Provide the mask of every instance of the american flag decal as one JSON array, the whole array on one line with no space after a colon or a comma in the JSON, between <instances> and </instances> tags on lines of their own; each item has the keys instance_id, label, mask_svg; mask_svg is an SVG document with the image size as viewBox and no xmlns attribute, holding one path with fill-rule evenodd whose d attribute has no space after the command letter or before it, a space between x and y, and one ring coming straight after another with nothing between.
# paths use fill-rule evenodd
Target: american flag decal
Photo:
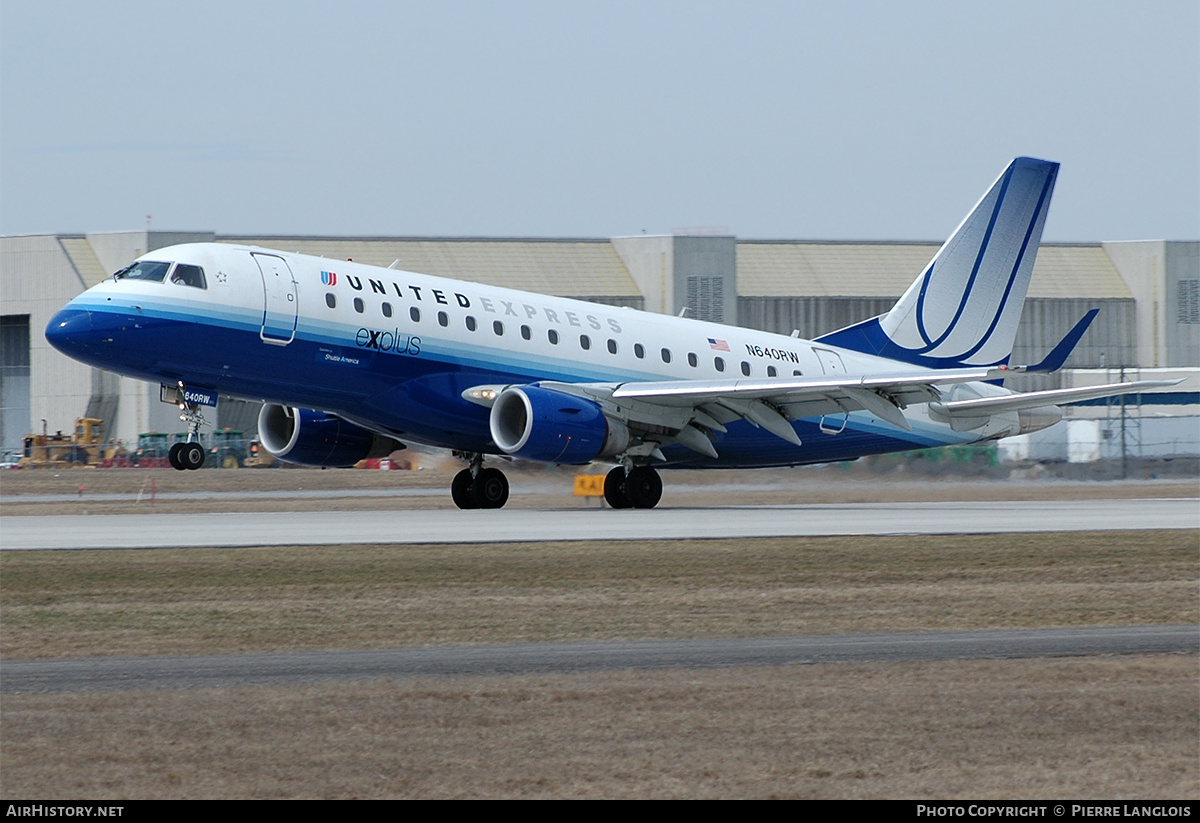
<instances>
[{"instance_id":1,"label":"american flag decal","mask_svg":"<svg viewBox=\"0 0 1200 823\"><path fill-rule=\"evenodd\" d=\"M726 340L722 339L707 338L712 350L728 352L731 350Z\"/></svg>"},{"instance_id":2,"label":"american flag decal","mask_svg":"<svg viewBox=\"0 0 1200 823\"><path fill-rule=\"evenodd\" d=\"M321 280L324 285L328 286L332 286L336 285L337 274L333 272L323 271L321 273Z\"/></svg>"}]
</instances>

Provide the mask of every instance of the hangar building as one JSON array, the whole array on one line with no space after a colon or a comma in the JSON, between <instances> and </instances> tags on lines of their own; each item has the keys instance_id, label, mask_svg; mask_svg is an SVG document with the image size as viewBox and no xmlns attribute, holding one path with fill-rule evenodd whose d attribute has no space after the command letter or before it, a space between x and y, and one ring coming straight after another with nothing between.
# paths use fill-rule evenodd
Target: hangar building
<instances>
[{"instance_id":1,"label":"hangar building","mask_svg":"<svg viewBox=\"0 0 1200 823\"><path fill-rule=\"evenodd\" d=\"M0 237L0 448L7 453L19 448L26 432L70 430L76 417L91 416L105 420L105 436L135 443L140 432L181 430L175 408L159 402L157 388L77 363L52 350L41 334L53 313L70 299L147 252L186 241L240 243L407 270L659 312L689 316L811 338L882 313L894 303L940 247L940 243L752 240L704 232L594 239L335 237L248 237L199 232L136 232ZM1156 369L1192 376L1181 388L1195 394L1200 356L1200 242L1141 241L1079 244L1044 244L1039 251L1012 362L1037 363L1091 307L1102 311L1061 373L1020 378L1024 390L1112 381ZM252 431L257 406L222 402L216 424Z\"/></svg>"}]
</instances>

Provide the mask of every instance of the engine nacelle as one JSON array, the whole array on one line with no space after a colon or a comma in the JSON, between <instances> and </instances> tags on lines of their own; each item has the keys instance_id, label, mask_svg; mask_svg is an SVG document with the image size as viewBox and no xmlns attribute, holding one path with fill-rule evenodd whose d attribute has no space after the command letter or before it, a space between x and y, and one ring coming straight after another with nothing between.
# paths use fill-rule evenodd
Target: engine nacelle
<instances>
[{"instance_id":1,"label":"engine nacelle","mask_svg":"<svg viewBox=\"0 0 1200 823\"><path fill-rule=\"evenodd\" d=\"M621 453L628 447L630 436L624 423L606 417L595 402L566 393L529 385L507 388L494 400L489 421L492 439L504 452L524 459L571 464L585 464L599 457L610 457Z\"/></svg>"},{"instance_id":2,"label":"engine nacelle","mask_svg":"<svg viewBox=\"0 0 1200 823\"><path fill-rule=\"evenodd\" d=\"M263 405L258 418L259 437L264 448L272 455L282 460L303 465L327 467L351 467L360 460L385 457L404 445L389 437L379 435L328 413L267 403Z\"/></svg>"}]
</instances>

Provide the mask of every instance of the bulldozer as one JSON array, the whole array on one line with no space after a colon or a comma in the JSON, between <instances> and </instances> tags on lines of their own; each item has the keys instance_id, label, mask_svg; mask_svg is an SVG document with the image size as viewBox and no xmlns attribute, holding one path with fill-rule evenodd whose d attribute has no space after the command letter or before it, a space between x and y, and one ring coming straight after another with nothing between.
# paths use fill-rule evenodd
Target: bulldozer
<instances>
[{"instance_id":1,"label":"bulldozer","mask_svg":"<svg viewBox=\"0 0 1200 823\"><path fill-rule=\"evenodd\" d=\"M45 419L42 434L29 434L24 437L23 453L19 462L22 468L48 467L53 468L80 467L95 467L122 457L125 451L122 443L111 441L105 444L101 433L102 419L83 417L75 420L75 431L71 434L65 434L60 430L53 434L48 434Z\"/></svg>"}]
</instances>

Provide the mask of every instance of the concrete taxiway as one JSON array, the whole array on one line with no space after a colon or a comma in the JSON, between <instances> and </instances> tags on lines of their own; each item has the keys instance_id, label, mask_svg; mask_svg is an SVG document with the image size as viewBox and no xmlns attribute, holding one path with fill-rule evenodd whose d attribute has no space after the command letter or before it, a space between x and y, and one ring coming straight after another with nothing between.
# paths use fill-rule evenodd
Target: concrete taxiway
<instances>
[{"instance_id":1,"label":"concrete taxiway","mask_svg":"<svg viewBox=\"0 0 1200 823\"><path fill-rule=\"evenodd\" d=\"M981 533L993 534L1068 531L1200 529L1200 502L1195 499L1108 499L1102 500L847 504L687 508L666 507L652 510L558 509L333 511L242 513L27 516L4 517L0 525L0 549L16 550L223 547L295 545L511 542L596 539L619 540Z\"/></svg>"},{"instance_id":2,"label":"concrete taxiway","mask_svg":"<svg viewBox=\"0 0 1200 823\"><path fill-rule=\"evenodd\" d=\"M1200 650L1200 626L1184 625L973 631L591 643L550 643L354 651L61 660L7 661L0 674L0 691L5 694L85 690L227 687L254 685L295 685L318 681L346 681L425 676L465 676L642 669L771 666L802 663L922 661L1144 653L1194 653Z\"/></svg>"}]
</instances>

